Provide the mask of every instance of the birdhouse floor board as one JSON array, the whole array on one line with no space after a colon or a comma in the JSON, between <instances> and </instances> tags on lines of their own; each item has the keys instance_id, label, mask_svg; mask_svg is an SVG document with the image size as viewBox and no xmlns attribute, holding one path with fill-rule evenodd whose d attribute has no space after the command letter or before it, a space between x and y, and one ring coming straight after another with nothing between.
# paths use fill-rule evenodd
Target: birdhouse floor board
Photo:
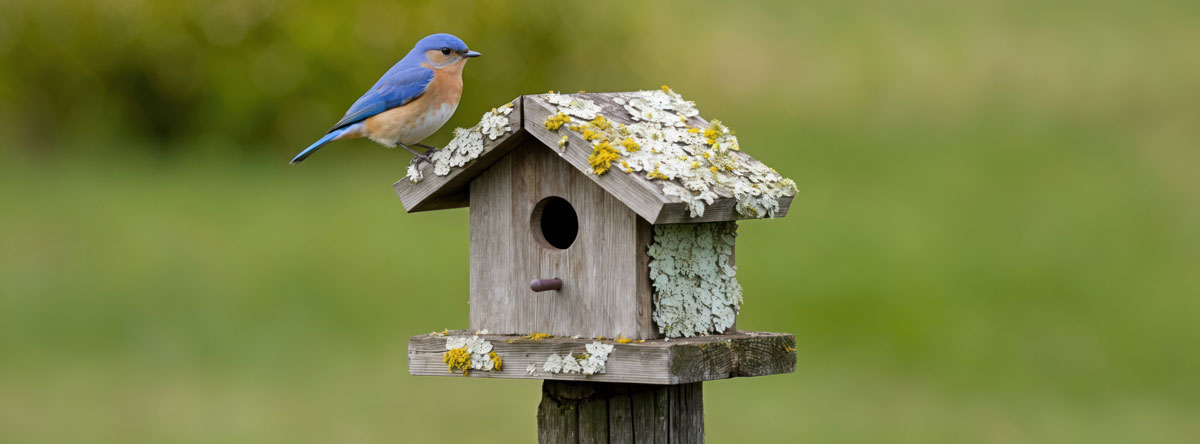
<instances>
[{"instance_id":1,"label":"birdhouse floor board","mask_svg":"<svg viewBox=\"0 0 1200 444\"><path fill-rule=\"evenodd\" d=\"M516 335L479 335L492 344L492 351L503 360L502 370L497 371L468 371L465 377L558 380L671 385L739 377L760 376L793 372L796 364L795 338L792 334L761 332L737 332L727 334L666 340L658 339L622 344L612 340L553 338L532 341ZM462 371L449 371L443 357L449 336L475 336L471 330L449 331L448 336L430 334L411 336L408 349L409 371L411 375L464 377ZM562 356L587 354L586 345L596 342L614 345L605 364L605 373L586 375L575 373L553 373L544 371L543 366L552 354ZM532 365L534 370L531 375L527 370Z\"/></svg>"}]
</instances>

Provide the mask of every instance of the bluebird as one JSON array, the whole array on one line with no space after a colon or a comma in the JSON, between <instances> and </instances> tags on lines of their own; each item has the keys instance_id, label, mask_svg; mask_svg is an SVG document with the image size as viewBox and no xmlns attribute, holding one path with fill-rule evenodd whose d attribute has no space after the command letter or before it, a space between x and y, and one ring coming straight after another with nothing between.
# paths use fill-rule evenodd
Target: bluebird
<instances>
[{"instance_id":1,"label":"bluebird","mask_svg":"<svg viewBox=\"0 0 1200 444\"><path fill-rule=\"evenodd\" d=\"M321 138L292 159L291 164L299 163L330 141L364 137L390 148L400 146L414 155L416 159L429 160L426 154L415 152L410 145L421 146L432 152L437 148L420 143L443 126L454 113L460 101L463 84L461 74L467 59L481 56L479 52L471 51L460 38L442 33L430 35L420 40L411 51L384 74L375 85L357 100L340 120Z\"/></svg>"}]
</instances>

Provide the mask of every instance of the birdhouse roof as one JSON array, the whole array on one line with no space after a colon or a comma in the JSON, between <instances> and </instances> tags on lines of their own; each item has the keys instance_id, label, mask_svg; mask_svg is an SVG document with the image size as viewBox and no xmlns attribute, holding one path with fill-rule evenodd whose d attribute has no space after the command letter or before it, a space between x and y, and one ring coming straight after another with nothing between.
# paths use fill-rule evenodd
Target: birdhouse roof
<instances>
[{"instance_id":1,"label":"birdhouse roof","mask_svg":"<svg viewBox=\"0 0 1200 444\"><path fill-rule=\"evenodd\" d=\"M467 206L469 182L522 143L533 139L550 149L650 223L658 224L724 221L785 216L796 191L795 184L742 150L735 135L719 121L702 119L695 105L667 87L658 90L634 92L524 95L486 113L478 124L468 129L456 128L453 139L442 149L431 155L432 163L412 164L406 177L395 183L396 191L408 212L424 211Z\"/></svg>"}]
</instances>

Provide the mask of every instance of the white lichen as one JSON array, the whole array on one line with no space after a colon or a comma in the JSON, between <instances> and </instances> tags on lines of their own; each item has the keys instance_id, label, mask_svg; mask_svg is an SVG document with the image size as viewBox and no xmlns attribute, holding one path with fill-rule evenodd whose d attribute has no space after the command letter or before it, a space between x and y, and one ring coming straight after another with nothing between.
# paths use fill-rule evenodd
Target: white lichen
<instances>
[{"instance_id":1,"label":"white lichen","mask_svg":"<svg viewBox=\"0 0 1200 444\"><path fill-rule=\"evenodd\" d=\"M587 358L581 361L582 373L586 375L590 375L600 373L605 373L606 369L605 365L609 355L612 351L614 346L610 344L605 344L598 342L594 342L591 344L586 345L587 353Z\"/></svg>"},{"instance_id":2,"label":"white lichen","mask_svg":"<svg viewBox=\"0 0 1200 444\"><path fill-rule=\"evenodd\" d=\"M565 357L557 354L551 354L544 363L542 369L545 372L553 374L576 374L591 375L606 372L606 362L614 347L613 345L594 342L585 346L587 352L576 355L568 353ZM527 370L531 375L535 367L531 365Z\"/></svg>"},{"instance_id":3,"label":"white lichen","mask_svg":"<svg viewBox=\"0 0 1200 444\"><path fill-rule=\"evenodd\" d=\"M654 319L661 333L669 337L688 337L722 332L732 326L743 301L742 289L736 279L736 267L729 263L737 227L735 222L655 225L654 243L648 249L650 274L653 286Z\"/></svg>"},{"instance_id":4,"label":"white lichen","mask_svg":"<svg viewBox=\"0 0 1200 444\"><path fill-rule=\"evenodd\" d=\"M611 168L618 168L626 174L638 174L660 185L663 194L677 198L689 207L689 217L702 217L707 207L720 198L734 198L737 202L735 209L741 216L757 218L773 217L780 208L780 198L794 196L797 190L794 182L783 177L762 163L741 152L737 139L729 129L719 121L704 122L695 105L667 87L658 90L623 93L612 98L629 115L607 116L601 114L602 108L590 99L574 95L550 94L543 96L559 113L576 118L577 124L560 125L588 140L592 151L589 161L593 174L609 174ZM566 150L565 146L560 140L559 149Z\"/></svg>"},{"instance_id":5,"label":"white lichen","mask_svg":"<svg viewBox=\"0 0 1200 444\"><path fill-rule=\"evenodd\" d=\"M496 140L505 134L513 131L509 117L514 108L514 104L510 102L485 113L477 124L469 129L459 128L454 128L454 138L444 147L429 155L433 168L433 174L440 176L447 176L452 169L461 167L481 154L486 141ZM424 178L424 174L416 161L409 166L406 176L411 183L418 183Z\"/></svg>"},{"instance_id":6,"label":"white lichen","mask_svg":"<svg viewBox=\"0 0 1200 444\"><path fill-rule=\"evenodd\" d=\"M559 111L567 115L586 120L593 120L602 109L592 101L575 97L575 95L550 93L544 96L545 100L551 104L555 105Z\"/></svg>"},{"instance_id":7,"label":"white lichen","mask_svg":"<svg viewBox=\"0 0 1200 444\"><path fill-rule=\"evenodd\" d=\"M445 348L447 351L465 348L465 350L470 356L470 369L474 370L491 371L497 368L496 356L493 352L493 345L488 341L478 336L455 336L447 338Z\"/></svg>"},{"instance_id":8,"label":"white lichen","mask_svg":"<svg viewBox=\"0 0 1200 444\"><path fill-rule=\"evenodd\" d=\"M536 364L529 364L526 369L526 371L527 375L532 376L536 376L536 371L537 369Z\"/></svg>"}]
</instances>

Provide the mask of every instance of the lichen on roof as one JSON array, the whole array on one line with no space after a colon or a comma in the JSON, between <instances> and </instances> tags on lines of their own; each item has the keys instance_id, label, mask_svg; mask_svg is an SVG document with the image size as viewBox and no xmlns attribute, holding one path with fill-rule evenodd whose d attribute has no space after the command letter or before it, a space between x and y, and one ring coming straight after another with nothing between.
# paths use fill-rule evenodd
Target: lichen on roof
<instances>
[{"instance_id":1,"label":"lichen on roof","mask_svg":"<svg viewBox=\"0 0 1200 444\"><path fill-rule=\"evenodd\" d=\"M655 225L654 243L648 249L650 274L653 287L653 318L660 331L668 337L688 337L722 332L732 326L743 300L742 289L736 279L736 267L729 263L737 227L735 222Z\"/></svg>"},{"instance_id":2,"label":"lichen on roof","mask_svg":"<svg viewBox=\"0 0 1200 444\"><path fill-rule=\"evenodd\" d=\"M577 133L590 144L589 165L595 175L611 174L612 167L619 164L624 174L639 174L659 185L664 194L677 197L688 205L690 218L703 216L706 207L719 198L733 197L737 201L736 210L741 216L754 218L773 217L780 208L780 198L796 194L796 184L762 163L743 153L733 132L718 120L707 122L701 119L694 103L683 99L679 94L665 86L658 90L615 94L614 102L622 107L627 115L605 117L603 108L585 97L551 93L543 96L557 111L544 122L547 129L560 132L564 129Z\"/></svg>"},{"instance_id":3,"label":"lichen on roof","mask_svg":"<svg viewBox=\"0 0 1200 444\"><path fill-rule=\"evenodd\" d=\"M485 140L495 140L510 132L514 131L510 124L509 116L514 108L514 103L510 102L491 110L483 115L479 123L469 129L457 128L453 131L455 137L444 147L434 152L429 156L433 167L433 173L439 176L447 176L453 168L461 167L481 154L483 150ZM412 183L417 183L424 179L423 173L419 162L413 162L408 166L407 177Z\"/></svg>"}]
</instances>

